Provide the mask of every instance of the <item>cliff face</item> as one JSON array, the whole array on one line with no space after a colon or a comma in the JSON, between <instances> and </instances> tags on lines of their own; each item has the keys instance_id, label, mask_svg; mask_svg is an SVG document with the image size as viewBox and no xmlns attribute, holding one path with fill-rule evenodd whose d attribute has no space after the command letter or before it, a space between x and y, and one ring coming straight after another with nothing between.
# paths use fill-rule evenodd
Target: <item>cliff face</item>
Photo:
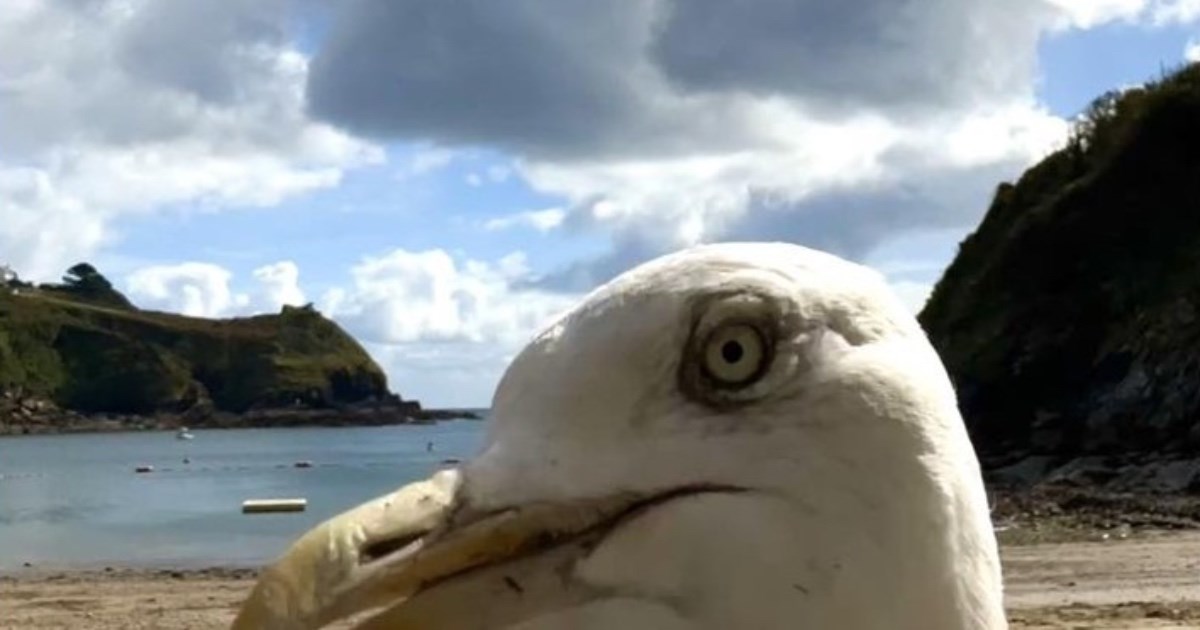
<instances>
[{"instance_id":1,"label":"cliff face","mask_svg":"<svg viewBox=\"0 0 1200 630\"><path fill-rule=\"evenodd\" d=\"M962 408L977 449L994 465L1032 454L1058 456L1183 453L1200 448L1200 66L1191 66L1146 87L1097 99L1069 145L1026 172L1015 185L1001 185L980 227L966 239L919 317L956 383Z\"/></svg>"},{"instance_id":2,"label":"cliff face","mask_svg":"<svg viewBox=\"0 0 1200 630\"><path fill-rule=\"evenodd\" d=\"M0 285L0 390L48 398L64 408L82 412L141 414L202 409L233 412L272 407L320 407L389 397L385 375L358 343L336 325L309 307L286 307L278 314L223 320L211 320L135 309L114 291L80 291L69 286Z\"/></svg>"}]
</instances>

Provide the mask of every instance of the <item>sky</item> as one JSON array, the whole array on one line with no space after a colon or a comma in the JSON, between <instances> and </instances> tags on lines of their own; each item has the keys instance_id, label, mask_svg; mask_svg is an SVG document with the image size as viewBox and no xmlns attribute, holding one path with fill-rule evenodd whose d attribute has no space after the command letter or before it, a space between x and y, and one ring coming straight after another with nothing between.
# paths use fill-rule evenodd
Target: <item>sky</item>
<instances>
[{"instance_id":1,"label":"sky","mask_svg":"<svg viewBox=\"0 0 1200 630\"><path fill-rule=\"evenodd\" d=\"M0 22L0 259L27 280L53 281L75 262L90 261L140 307L216 318L277 311L284 304L312 303L358 339L387 373L392 390L430 406L486 406L507 363L539 328L607 279L657 255L701 242L782 240L822 249L877 268L916 312L964 237L979 223L994 189L1063 144L1074 116L1103 91L1141 83L1200 55L1200 0L655 0L344 0L334 3L313 0L6 0Z\"/></svg>"}]
</instances>

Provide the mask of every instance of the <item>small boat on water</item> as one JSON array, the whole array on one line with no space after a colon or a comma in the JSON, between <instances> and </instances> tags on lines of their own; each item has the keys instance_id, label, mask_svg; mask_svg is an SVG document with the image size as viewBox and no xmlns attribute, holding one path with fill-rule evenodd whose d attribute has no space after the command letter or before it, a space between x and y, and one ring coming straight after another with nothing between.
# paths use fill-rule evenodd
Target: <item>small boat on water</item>
<instances>
[{"instance_id":1,"label":"small boat on water","mask_svg":"<svg viewBox=\"0 0 1200 630\"><path fill-rule=\"evenodd\" d=\"M186 426L180 428L176 435L176 439L186 440L190 440L194 438L194 434L191 433Z\"/></svg>"}]
</instances>

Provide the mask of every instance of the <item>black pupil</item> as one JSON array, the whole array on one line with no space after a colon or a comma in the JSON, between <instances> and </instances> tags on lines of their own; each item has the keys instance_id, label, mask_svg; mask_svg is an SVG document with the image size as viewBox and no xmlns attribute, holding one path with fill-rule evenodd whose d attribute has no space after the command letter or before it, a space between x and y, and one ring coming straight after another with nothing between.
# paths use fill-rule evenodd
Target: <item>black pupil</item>
<instances>
[{"instance_id":1,"label":"black pupil","mask_svg":"<svg viewBox=\"0 0 1200 630\"><path fill-rule=\"evenodd\" d=\"M744 354L744 350L742 346L739 342L732 340L725 342L721 348L721 354L723 359L732 364L740 361Z\"/></svg>"}]
</instances>

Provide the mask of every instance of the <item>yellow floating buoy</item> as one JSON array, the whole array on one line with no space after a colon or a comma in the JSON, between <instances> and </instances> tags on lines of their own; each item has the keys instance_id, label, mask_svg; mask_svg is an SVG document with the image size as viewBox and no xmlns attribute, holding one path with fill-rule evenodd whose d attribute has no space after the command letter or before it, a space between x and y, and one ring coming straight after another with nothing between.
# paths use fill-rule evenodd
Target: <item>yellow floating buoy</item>
<instances>
[{"instance_id":1,"label":"yellow floating buoy","mask_svg":"<svg viewBox=\"0 0 1200 630\"><path fill-rule=\"evenodd\" d=\"M307 504L306 498L288 498L286 499L255 499L247 500L242 503L242 513L298 512L305 511Z\"/></svg>"}]
</instances>

